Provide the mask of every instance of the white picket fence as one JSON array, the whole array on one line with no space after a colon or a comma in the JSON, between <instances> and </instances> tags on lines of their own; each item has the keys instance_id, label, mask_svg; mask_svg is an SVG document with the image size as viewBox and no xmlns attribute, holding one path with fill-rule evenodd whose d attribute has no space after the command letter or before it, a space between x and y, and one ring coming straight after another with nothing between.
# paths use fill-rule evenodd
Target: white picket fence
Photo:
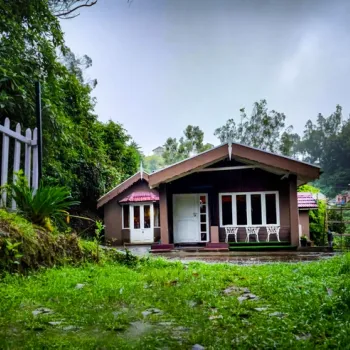
<instances>
[{"instance_id":1,"label":"white picket fence","mask_svg":"<svg viewBox=\"0 0 350 350\"><path fill-rule=\"evenodd\" d=\"M13 152L13 176L12 181L16 182L16 177L15 173L22 169L24 170L24 173L27 178L28 182L35 191L38 187L39 178L38 167L38 155L37 132L37 128L33 129L33 133L31 129L25 129L25 135L22 135L20 124L17 124L15 131L10 129L10 121L7 117L3 125L0 124L0 133L2 133L1 173L1 186L2 186L8 183L9 167L9 155ZM6 191L2 191L1 196L1 206L6 207L7 205L7 195ZM24 143L24 163L21 168L21 147ZM14 211L16 208L16 203L12 201L11 206ZM12 138L15 144L10 143L10 138Z\"/></svg>"}]
</instances>

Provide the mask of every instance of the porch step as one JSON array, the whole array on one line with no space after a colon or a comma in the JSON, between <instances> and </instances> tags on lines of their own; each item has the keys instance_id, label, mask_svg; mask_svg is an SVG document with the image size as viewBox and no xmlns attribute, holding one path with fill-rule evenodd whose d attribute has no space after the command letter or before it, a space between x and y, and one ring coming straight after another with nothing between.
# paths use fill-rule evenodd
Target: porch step
<instances>
[{"instance_id":1,"label":"porch step","mask_svg":"<svg viewBox=\"0 0 350 350\"><path fill-rule=\"evenodd\" d=\"M229 246L231 247L250 246L290 246L290 242L288 241L280 241L282 242L275 241L269 242L263 241L265 242L229 242Z\"/></svg>"},{"instance_id":2,"label":"porch step","mask_svg":"<svg viewBox=\"0 0 350 350\"><path fill-rule=\"evenodd\" d=\"M229 250L232 251L282 251L280 250L286 251L290 250L295 250L299 247L298 246L286 245L261 245L251 244L250 246L244 245L246 246L236 246L230 245Z\"/></svg>"}]
</instances>

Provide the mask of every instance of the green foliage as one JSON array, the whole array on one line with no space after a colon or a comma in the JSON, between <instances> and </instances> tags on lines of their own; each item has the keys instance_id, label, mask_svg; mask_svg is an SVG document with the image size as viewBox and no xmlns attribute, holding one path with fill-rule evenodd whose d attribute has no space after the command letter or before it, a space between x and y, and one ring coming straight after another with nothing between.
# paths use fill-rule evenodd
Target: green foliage
<instances>
[{"instance_id":1,"label":"green foliage","mask_svg":"<svg viewBox=\"0 0 350 350\"><path fill-rule=\"evenodd\" d=\"M69 188L74 198L79 199L85 208L96 210L96 200L105 192L134 173L139 165L140 155L131 138L119 123L109 122L105 124L98 121L94 111L95 100L90 95L97 81L84 82L84 71L92 65L90 57L77 58L64 44L63 34L59 22L52 13L47 0L0 1L0 123L8 116L13 123L22 123L22 129L35 127L35 99L34 82L40 80L42 84L43 126L43 176L46 184L65 186ZM60 0L58 4L64 3Z\"/></svg>"},{"instance_id":2,"label":"green foliage","mask_svg":"<svg viewBox=\"0 0 350 350\"><path fill-rule=\"evenodd\" d=\"M327 238L325 230L326 209L326 205L325 201L318 200L318 209L316 210L310 210L309 212L310 228L311 238L316 244L317 245L323 245L327 242L322 241L324 236L326 241Z\"/></svg>"},{"instance_id":3,"label":"green foliage","mask_svg":"<svg viewBox=\"0 0 350 350\"><path fill-rule=\"evenodd\" d=\"M184 131L184 136L179 139L179 141L175 138L168 138L163 146L164 148L163 158L166 165L169 165L212 148L214 146L208 143L204 144L204 132L197 126L188 125Z\"/></svg>"},{"instance_id":4,"label":"green foliage","mask_svg":"<svg viewBox=\"0 0 350 350\"><path fill-rule=\"evenodd\" d=\"M229 119L225 125L215 130L214 135L218 137L221 143L229 141L228 140L275 153L281 153L285 155L294 155L293 151L294 143L298 141L298 136L295 134L291 134L292 125L285 129L285 122L286 116L282 113L274 111L275 110L268 111L266 100L260 100L259 102L255 102L251 116L248 117L243 107L240 111L240 122L236 125L235 119Z\"/></svg>"},{"instance_id":5,"label":"green foliage","mask_svg":"<svg viewBox=\"0 0 350 350\"><path fill-rule=\"evenodd\" d=\"M150 155L152 156L147 156L143 158L143 162L144 170L149 174L164 167L165 163L163 157L158 155Z\"/></svg>"},{"instance_id":6,"label":"green foliage","mask_svg":"<svg viewBox=\"0 0 350 350\"><path fill-rule=\"evenodd\" d=\"M303 185L298 187L297 191L300 192L307 192L309 193L316 194L320 192L320 189L316 187L309 184L305 184Z\"/></svg>"},{"instance_id":7,"label":"green foliage","mask_svg":"<svg viewBox=\"0 0 350 350\"><path fill-rule=\"evenodd\" d=\"M9 193L16 203L19 213L33 224L38 225L50 231L53 231L53 224L64 226L64 219L69 216L68 211L71 206L78 205L80 202L72 200L70 192L66 187L48 186L40 184L38 189L35 191L29 186L26 178L22 173L18 173L16 182L7 187Z\"/></svg>"},{"instance_id":8,"label":"green foliage","mask_svg":"<svg viewBox=\"0 0 350 350\"><path fill-rule=\"evenodd\" d=\"M24 218L14 213L10 213L0 208L0 271L19 272L23 273L32 270L44 267L50 267L67 264L78 265L87 262L100 262L111 261L116 262L130 266L136 266L138 262L138 258L131 255L126 255L113 249L103 250L99 247L99 240L92 241L88 241L81 239L75 234L68 231L64 233L56 231L52 233L32 224ZM100 222L96 230L99 238L104 226Z\"/></svg>"},{"instance_id":9,"label":"green foliage","mask_svg":"<svg viewBox=\"0 0 350 350\"><path fill-rule=\"evenodd\" d=\"M185 265L179 262L172 262L161 259L147 259L132 269L117 263L89 264L79 267L64 266L59 268L47 269L28 276L8 275L1 280L0 293L3 297L0 306L0 342L4 348L15 349L19 348L42 349L55 348L76 349L153 349L166 347L170 349L191 349L195 343L209 349L348 349L350 326L349 302L349 256L345 255L310 263L278 263L247 267L230 264L206 264L194 262ZM261 299L238 302L239 291L228 295L222 292L229 287L247 288ZM157 308L163 312L143 317L142 312L151 308ZM40 314L33 316L32 312L40 307L51 309L52 313ZM83 288L77 289L77 284L83 284Z\"/></svg>"}]
</instances>

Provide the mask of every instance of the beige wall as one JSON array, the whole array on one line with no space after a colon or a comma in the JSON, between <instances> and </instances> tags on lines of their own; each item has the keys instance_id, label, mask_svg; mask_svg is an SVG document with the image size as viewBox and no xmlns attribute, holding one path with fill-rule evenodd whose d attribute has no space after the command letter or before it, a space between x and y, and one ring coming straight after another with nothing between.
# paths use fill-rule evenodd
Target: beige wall
<instances>
[{"instance_id":1,"label":"beige wall","mask_svg":"<svg viewBox=\"0 0 350 350\"><path fill-rule=\"evenodd\" d=\"M150 189L147 182L143 180L140 180L104 205L104 215L105 233L105 237L106 241L114 245L120 245L130 242L130 229L122 229L122 207L119 203L119 201L128 195L135 191L150 192L157 193L157 191ZM154 233L154 237L155 241L159 240L160 234L160 230L155 228Z\"/></svg>"},{"instance_id":2,"label":"beige wall","mask_svg":"<svg viewBox=\"0 0 350 350\"><path fill-rule=\"evenodd\" d=\"M310 237L309 220L309 211L307 210L299 210L299 224L301 225L302 229L302 235L306 235L309 239Z\"/></svg>"}]
</instances>

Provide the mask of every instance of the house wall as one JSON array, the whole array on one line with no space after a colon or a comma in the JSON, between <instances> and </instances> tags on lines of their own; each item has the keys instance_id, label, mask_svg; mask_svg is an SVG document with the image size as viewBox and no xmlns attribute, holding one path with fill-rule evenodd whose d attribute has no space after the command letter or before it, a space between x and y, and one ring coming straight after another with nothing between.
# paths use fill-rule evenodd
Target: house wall
<instances>
[{"instance_id":1,"label":"house wall","mask_svg":"<svg viewBox=\"0 0 350 350\"><path fill-rule=\"evenodd\" d=\"M280 239L283 241L290 241L290 205L289 191L290 179L281 180L281 175L272 174L261 169L245 169L243 170L213 171L211 172L197 172L176 180L170 183L166 184L167 193L170 243L173 243L173 222L172 218L173 206L172 200L173 194L190 193L208 193L209 211L209 226L219 226L219 193L226 192L243 192L266 191L279 191L280 213ZM238 241L244 241L246 237L245 228L240 228L238 232ZM219 227L219 238L220 242L224 242L225 238L225 228ZM267 234L265 228L261 228L259 232L259 237L262 241L266 240ZM270 236L271 240L275 240L275 236ZM234 236L229 238L234 240Z\"/></svg>"},{"instance_id":2,"label":"house wall","mask_svg":"<svg viewBox=\"0 0 350 350\"><path fill-rule=\"evenodd\" d=\"M302 231L302 235L305 235L310 239L309 219L309 211L307 210L300 210L299 213L299 224L301 225Z\"/></svg>"},{"instance_id":3,"label":"house wall","mask_svg":"<svg viewBox=\"0 0 350 350\"><path fill-rule=\"evenodd\" d=\"M122 229L122 207L119 203L119 201L133 192L141 191L144 192L152 192L157 194L157 190L151 190L149 187L147 182L143 180L139 180L139 181L121 193L104 205L104 214L105 234L105 238L108 243L115 245L120 245L124 243L130 243L130 229ZM156 243L160 238L160 229L155 227L154 232L154 239Z\"/></svg>"}]
</instances>

